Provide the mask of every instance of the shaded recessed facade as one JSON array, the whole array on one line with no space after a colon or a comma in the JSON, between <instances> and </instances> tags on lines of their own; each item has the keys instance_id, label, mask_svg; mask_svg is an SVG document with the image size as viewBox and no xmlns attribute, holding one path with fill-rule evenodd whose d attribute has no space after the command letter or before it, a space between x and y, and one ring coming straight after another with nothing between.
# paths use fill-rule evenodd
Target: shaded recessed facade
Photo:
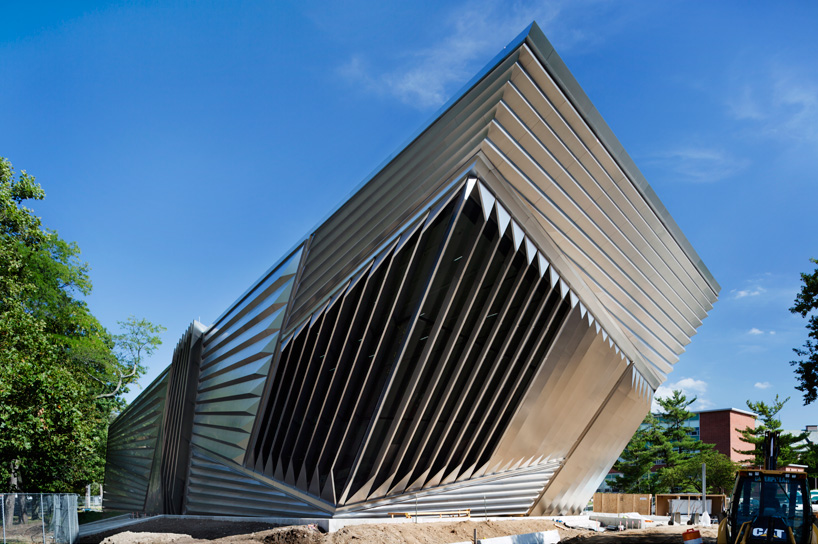
<instances>
[{"instance_id":1,"label":"shaded recessed facade","mask_svg":"<svg viewBox=\"0 0 818 544\"><path fill-rule=\"evenodd\" d=\"M194 322L177 345L171 365L118 417L109 432L105 507L158 513L314 517L384 516L388 513L469 509L490 514L568 514L582 509L648 411L652 397L717 298L718 285L535 23L514 40L423 130L239 298L211 327Z\"/></svg>"}]
</instances>

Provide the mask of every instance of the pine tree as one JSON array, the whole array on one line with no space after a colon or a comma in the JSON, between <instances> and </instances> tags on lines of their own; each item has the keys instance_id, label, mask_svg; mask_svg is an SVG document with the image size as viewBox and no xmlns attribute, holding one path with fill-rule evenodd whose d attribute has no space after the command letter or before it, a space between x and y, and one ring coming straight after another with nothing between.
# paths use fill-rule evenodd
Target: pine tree
<instances>
[{"instance_id":1,"label":"pine tree","mask_svg":"<svg viewBox=\"0 0 818 544\"><path fill-rule=\"evenodd\" d=\"M652 470L656 461L658 446L664 439L660 425L656 417L649 412L613 467L620 474L615 477L613 487L619 491L627 493L657 493L658 477Z\"/></svg>"},{"instance_id":2,"label":"pine tree","mask_svg":"<svg viewBox=\"0 0 818 544\"><path fill-rule=\"evenodd\" d=\"M758 416L756 428L735 429L741 434L741 440L752 447L745 450L734 449L738 453L754 456L753 465L760 467L764 467L764 453L763 449L764 435L766 431L782 431L781 422L777 415L790 397L781 400L777 394L774 401L769 405L762 401L754 402L747 400L747 407ZM797 463L804 447L807 433L800 433L796 435L782 432L779 437L780 451L777 466L782 467Z\"/></svg>"},{"instance_id":3,"label":"pine tree","mask_svg":"<svg viewBox=\"0 0 818 544\"><path fill-rule=\"evenodd\" d=\"M664 433L665 440L661 445L659 463L663 465L658 471L660 480L666 490L681 492L696 491L696 487L692 483L689 475L695 471L695 465L701 466L701 461L695 461L703 454L712 450L714 445L705 443L689 435L686 423L696 415L687 408L697 400L696 396L689 400L681 391L675 390L670 397L656 399L662 410L658 417L665 429Z\"/></svg>"},{"instance_id":4,"label":"pine tree","mask_svg":"<svg viewBox=\"0 0 818 544\"><path fill-rule=\"evenodd\" d=\"M688 434L689 426L685 423L696 415L687 408L696 401L695 397L689 400L679 391L674 391L670 397L656 400L662 410L657 414L648 414L613 468L621 474L615 478L614 487L621 492L636 493L691 492L700 490L701 464L706 463L713 480L708 482L711 490L728 488L734 478L736 466L728 457L715 451L713 445L704 443Z\"/></svg>"}]
</instances>

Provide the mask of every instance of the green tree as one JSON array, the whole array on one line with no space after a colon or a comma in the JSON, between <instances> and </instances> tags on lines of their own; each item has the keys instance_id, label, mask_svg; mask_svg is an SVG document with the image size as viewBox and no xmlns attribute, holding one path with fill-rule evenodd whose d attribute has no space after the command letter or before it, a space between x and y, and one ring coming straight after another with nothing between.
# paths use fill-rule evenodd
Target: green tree
<instances>
[{"instance_id":1,"label":"green tree","mask_svg":"<svg viewBox=\"0 0 818 544\"><path fill-rule=\"evenodd\" d=\"M696 415L687 408L697 400L696 396L689 400L681 391L674 390L669 397L656 399L662 410L658 416L665 429L663 434L665 439L658 450L659 456L659 462L663 465L659 470L659 479L668 491L685 492L697 491L697 487L691 484L689 475L698 463L700 473L701 462L696 462L695 458L704 452L712 451L713 445L704 443L688 434L689 427L686 423Z\"/></svg>"},{"instance_id":2,"label":"green tree","mask_svg":"<svg viewBox=\"0 0 818 544\"><path fill-rule=\"evenodd\" d=\"M708 493L728 493L734 485L736 472L739 467L738 463L733 462L729 457L711 448L706 449L695 453L678 465L674 470L673 478L678 488L688 492L701 491L702 464L706 465L707 485Z\"/></svg>"},{"instance_id":3,"label":"green tree","mask_svg":"<svg viewBox=\"0 0 818 544\"><path fill-rule=\"evenodd\" d=\"M613 487L619 491L633 493L693 492L701 490L701 464L706 463L708 476L708 490L718 490L731 488L737 467L727 456L715 451L713 445L704 443L688 434L689 427L686 422L696 415L687 408L697 399L689 399L679 391L673 391L670 397L656 399L661 409L659 413L647 416L614 466L614 470L620 473L615 479Z\"/></svg>"},{"instance_id":4,"label":"green tree","mask_svg":"<svg viewBox=\"0 0 818 544\"><path fill-rule=\"evenodd\" d=\"M112 412L122 406L121 393L143 371L142 360L118 359L114 351L117 339L127 352L123 338L112 337L91 313L82 298L91 291L88 265L80 260L78 245L61 240L56 232L44 228L39 218L23 204L27 200L42 200L46 194L33 178L24 171L17 176L8 160L0 158L0 490L20 489L50 491L76 491L86 483L102 480L107 428Z\"/></svg>"},{"instance_id":5,"label":"green tree","mask_svg":"<svg viewBox=\"0 0 818 544\"><path fill-rule=\"evenodd\" d=\"M657 459L657 452L659 445L664 439L659 421L652 413L649 412L612 468L619 473L614 479L613 486L616 490L626 493L658 493L660 483L657 474L652 471Z\"/></svg>"},{"instance_id":6,"label":"green tree","mask_svg":"<svg viewBox=\"0 0 818 544\"><path fill-rule=\"evenodd\" d=\"M114 379L106 382L98 378L103 390L95 398L114 398L128 391L127 386L137 380L145 371L143 364L144 360L152 355L161 344L160 334L167 330L164 326L151 323L146 319L131 315L126 321L117 321L123 332L113 336L116 357L114 364L107 367L104 372L104 377Z\"/></svg>"},{"instance_id":7,"label":"green tree","mask_svg":"<svg viewBox=\"0 0 818 544\"><path fill-rule=\"evenodd\" d=\"M814 311L818 309L818 267L811 274L801 273L801 279L803 284L790 311L799 314L805 318L809 317L806 327L808 331L807 339L802 348L794 348L793 351L802 359L789 362L794 368L799 384L796 389L803 393L804 406L814 402L818 396L818 314ZM814 264L818 265L818 260L813 258L809 260Z\"/></svg>"},{"instance_id":8,"label":"green tree","mask_svg":"<svg viewBox=\"0 0 818 544\"><path fill-rule=\"evenodd\" d=\"M818 489L818 444L807 443L801 452L798 463L806 466L808 476L811 481L811 489Z\"/></svg>"},{"instance_id":9,"label":"green tree","mask_svg":"<svg viewBox=\"0 0 818 544\"><path fill-rule=\"evenodd\" d=\"M747 400L748 409L757 415L756 428L735 429L741 433L741 440L751 446L744 450L734 450L738 453L754 456L754 466L763 467L765 459L763 447L765 431L782 431L781 422L777 416L790 397L781 400L777 394L774 400L770 405L762 401L754 402ZM807 436L806 432L795 435L782 432L779 437L780 452L778 459L778 466L782 467L797 463ZM803 443L799 447L798 443Z\"/></svg>"}]
</instances>

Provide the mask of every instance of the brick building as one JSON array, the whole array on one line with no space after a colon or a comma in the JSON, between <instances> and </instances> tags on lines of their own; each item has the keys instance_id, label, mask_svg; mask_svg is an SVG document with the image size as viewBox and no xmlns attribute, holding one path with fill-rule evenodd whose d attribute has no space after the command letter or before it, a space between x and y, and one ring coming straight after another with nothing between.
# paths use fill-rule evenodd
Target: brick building
<instances>
[{"instance_id":1,"label":"brick building","mask_svg":"<svg viewBox=\"0 0 818 544\"><path fill-rule=\"evenodd\" d=\"M699 433L699 439L706 443L714 444L716 450L730 457L733 461L741 463L752 462L752 456L737 453L735 449L748 449L749 445L741 440L741 434L736 430L750 427L755 428L755 422L756 416L752 412L731 408L726 409L708 410L697 412Z\"/></svg>"}]
</instances>

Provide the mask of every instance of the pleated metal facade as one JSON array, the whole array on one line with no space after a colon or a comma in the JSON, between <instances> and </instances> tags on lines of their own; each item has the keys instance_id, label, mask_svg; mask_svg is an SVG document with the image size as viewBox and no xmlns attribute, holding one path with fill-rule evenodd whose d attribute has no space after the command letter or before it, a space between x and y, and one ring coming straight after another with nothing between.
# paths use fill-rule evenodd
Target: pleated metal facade
<instances>
[{"instance_id":1,"label":"pleated metal facade","mask_svg":"<svg viewBox=\"0 0 818 544\"><path fill-rule=\"evenodd\" d=\"M105 485L105 508L127 511L144 511L154 464L157 451L161 451L161 425L167 391L168 375L170 369L166 369L120 415L109 427L106 457Z\"/></svg>"},{"instance_id":2,"label":"pleated metal facade","mask_svg":"<svg viewBox=\"0 0 818 544\"><path fill-rule=\"evenodd\" d=\"M380 516L397 511L470 510L491 515L572 513L581 510L647 412L653 395L716 300L720 288L541 32L533 23L441 111L440 115L231 306L211 327L193 327L177 348L169 375L154 384L112 425L108 469L115 496L106 505L171 513L321 517ZM114 475L127 475L130 488L118 487ZM140 455L128 453L130 443L146 444Z\"/></svg>"}]
</instances>

